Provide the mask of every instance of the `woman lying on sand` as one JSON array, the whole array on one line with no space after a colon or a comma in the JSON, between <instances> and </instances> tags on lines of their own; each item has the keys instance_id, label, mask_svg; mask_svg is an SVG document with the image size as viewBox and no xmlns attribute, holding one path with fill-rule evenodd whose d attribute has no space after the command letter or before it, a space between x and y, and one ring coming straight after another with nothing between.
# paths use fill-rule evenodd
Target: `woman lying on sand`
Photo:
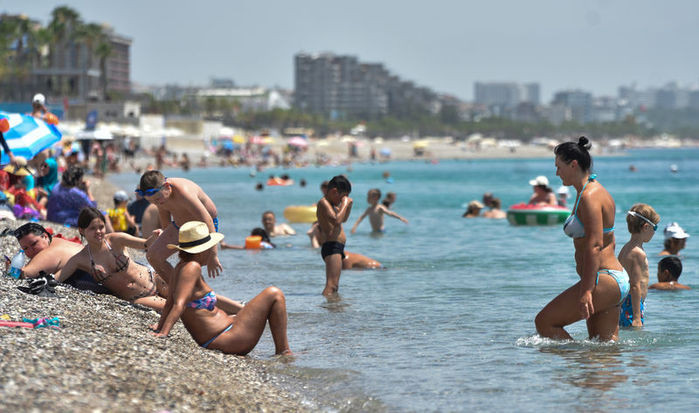
<instances>
[{"instance_id":1,"label":"woman lying on sand","mask_svg":"<svg viewBox=\"0 0 699 413\"><path fill-rule=\"evenodd\" d=\"M115 232L106 234L106 221L104 215L97 209L93 207L86 207L81 210L77 222L78 231L87 242L86 246L69 260L62 269L55 276L60 283L77 269L88 272L98 284L105 287L118 297L131 302L152 308L159 312L163 309L168 292L167 285L153 270L132 260L128 255L126 247L143 250L153 243L161 231L155 232L147 239L138 238L122 232Z\"/></svg>"},{"instance_id":2,"label":"woman lying on sand","mask_svg":"<svg viewBox=\"0 0 699 413\"><path fill-rule=\"evenodd\" d=\"M103 214L97 209L93 207L86 207L81 210L77 223L78 231L87 240L87 245L67 262L61 271L56 274L56 279L61 282L78 269L88 272L98 284L103 286L118 297L131 302L152 308L159 312L163 310L168 293L168 287L164 280L149 267L132 260L126 251L126 247L139 250L146 250L152 244L162 231L156 229L148 239L138 238L122 232L114 232L106 234L106 220ZM230 313L236 313L238 308L225 308ZM239 308L243 305L231 301Z\"/></svg>"},{"instance_id":3,"label":"woman lying on sand","mask_svg":"<svg viewBox=\"0 0 699 413\"><path fill-rule=\"evenodd\" d=\"M202 347L220 350L225 353L243 355L249 353L259 341L268 320L275 346L275 354L291 354L287 337L287 316L285 298L281 290L275 287L268 287L250 301L234 316L230 316L215 306L217 299L210 286L206 283L201 275L202 266L206 264L213 251L213 247L223 239L223 235L219 233L210 233L206 223L191 220L180 227L178 245L169 244L167 248L180 250L179 255L180 260L175 269L176 275L165 308L157 325L152 326L156 336L163 337L168 335L172 327L180 318L194 340Z\"/></svg>"}]
</instances>

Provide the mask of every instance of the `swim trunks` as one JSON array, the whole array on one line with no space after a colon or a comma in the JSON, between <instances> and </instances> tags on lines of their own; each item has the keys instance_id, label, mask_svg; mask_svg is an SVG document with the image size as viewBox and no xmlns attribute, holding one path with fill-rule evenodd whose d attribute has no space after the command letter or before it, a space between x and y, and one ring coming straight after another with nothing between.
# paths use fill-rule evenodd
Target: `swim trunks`
<instances>
[{"instance_id":1,"label":"swim trunks","mask_svg":"<svg viewBox=\"0 0 699 413\"><path fill-rule=\"evenodd\" d=\"M323 261L328 255L338 254L342 254L342 259L345 259L344 248L345 244L335 241L329 241L322 244L321 250L321 254Z\"/></svg>"},{"instance_id":2,"label":"swim trunks","mask_svg":"<svg viewBox=\"0 0 699 413\"><path fill-rule=\"evenodd\" d=\"M620 314L619 325L623 327L628 327L632 326L633 320L633 311L631 297L629 294L624 301L621 306L621 312ZM644 300L640 300L640 304L641 320L642 324L645 324L645 309Z\"/></svg>"}]
</instances>

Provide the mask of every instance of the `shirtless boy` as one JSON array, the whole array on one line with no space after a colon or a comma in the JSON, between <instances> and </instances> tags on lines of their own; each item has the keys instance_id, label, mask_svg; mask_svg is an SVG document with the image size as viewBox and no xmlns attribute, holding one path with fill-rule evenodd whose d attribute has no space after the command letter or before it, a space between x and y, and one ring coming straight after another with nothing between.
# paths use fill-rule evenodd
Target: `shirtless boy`
<instances>
[{"instance_id":1,"label":"shirtless boy","mask_svg":"<svg viewBox=\"0 0 699 413\"><path fill-rule=\"evenodd\" d=\"M159 221L163 226L163 231L157 239L147 250L146 258L160 276L170 285L175 272L172 266L167 260L176 250L166 248L168 244L177 244L178 240L179 227L186 222L193 221L200 221L206 223L211 233L218 232L217 210L214 203L202 189L197 184L190 180L182 178L166 178L160 171L152 170L144 173L141 178L137 192L158 208ZM209 277L217 277L222 270L217 253L217 248L213 247L207 266ZM236 302L218 299L219 307L228 313L236 313L241 307Z\"/></svg>"},{"instance_id":2,"label":"shirtless boy","mask_svg":"<svg viewBox=\"0 0 699 413\"><path fill-rule=\"evenodd\" d=\"M664 290L680 290L678 289L686 290L691 289L690 287L679 283L678 280L682 272L683 267L681 261L678 257L670 256L659 260L657 276L659 282L651 285L648 287L649 289Z\"/></svg>"},{"instance_id":3,"label":"shirtless boy","mask_svg":"<svg viewBox=\"0 0 699 413\"><path fill-rule=\"evenodd\" d=\"M262 223L265 230L270 237L282 236L289 235L296 235L295 230L285 223L277 224L275 215L273 211L269 210L262 213Z\"/></svg>"},{"instance_id":4,"label":"shirtless boy","mask_svg":"<svg viewBox=\"0 0 699 413\"><path fill-rule=\"evenodd\" d=\"M339 288L339 281L342 268L342 261L344 257L344 248L346 240L346 236L341 224L346 222L351 212L353 200L348 196L351 192L351 185L348 179L341 174L332 178L328 184L326 195L318 201L316 214L322 238L324 241L321 247L321 255L326 265L326 284L322 294L327 297L336 294Z\"/></svg>"},{"instance_id":5,"label":"shirtless boy","mask_svg":"<svg viewBox=\"0 0 699 413\"><path fill-rule=\"evenodd\" d=\"M369 207L364 212L357 220L351 230L353 235L361 221L368 215L372 228L372 232L384 232L384 214L398 219L405 223L409 223L406 219L385 207L383 204L379 203L381 196L381 191L378 189L369 189L367 196L367 202L369 203Z\"/></svg>"},{"instance_id":6,"label":"shirtless boy","mask_svg":"<svg viewBox=\"0 0 699 413\"><path fill-rule=\"evenodd\" d=\"M647 295L649 278L649 272L647 256L643 248L643 244L651 240L657 228L660 217L652 207L646 204L639 203L632 206L627 213L626 221L631 237L621 250L618 257L619 261L627 272L629 276L630 286L630 292L622 303L619 321L619 325L623 327L642 327L644 323L644 301Z\"/></svg>"}]
</instances>

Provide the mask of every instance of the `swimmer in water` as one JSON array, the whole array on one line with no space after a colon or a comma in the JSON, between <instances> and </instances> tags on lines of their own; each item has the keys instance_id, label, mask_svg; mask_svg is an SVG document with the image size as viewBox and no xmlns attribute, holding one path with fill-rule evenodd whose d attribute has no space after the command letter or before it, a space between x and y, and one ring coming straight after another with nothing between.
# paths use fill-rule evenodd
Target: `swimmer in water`
<instances>
[{"instance_id":1,"label":"swimmer in water","mask_svg":"<svg viewBox=\"0 0 699 413\"><path fill-rule=\"evenodd\" d=\"M351 233L354 234L358 226L365 217L368 216L372 227L372 232L382 233L385 231L384 226L384 214L400 220L405 223L408 223L407 219L392 211L379 202L381 198L381 191L378 189L369 189L367 196L367 202L369 203L369 207L362 214L357 220L351 230Z\"/></svg>"}]
</instances>

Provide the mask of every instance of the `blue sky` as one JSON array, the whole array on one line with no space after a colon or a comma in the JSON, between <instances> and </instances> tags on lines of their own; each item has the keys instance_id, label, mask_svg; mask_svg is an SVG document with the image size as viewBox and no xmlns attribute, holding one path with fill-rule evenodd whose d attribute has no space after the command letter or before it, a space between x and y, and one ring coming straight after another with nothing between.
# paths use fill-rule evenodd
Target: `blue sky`
<instances>
[{"instance_id":1,"label":"blue sky","mask_svg":"<svg viewBox=\"0 0 699 413\"><path fill-rule=\"evenodd\" d=\"M131 0L107 1L87 0L0 0L0 13L22 13L46 23L57 5L67 5L77 10L86 22L109 23L118 33L133 38L131 81L143 84L206 84L211 76L232 78L239 85L279 86L293 89L293 55L300 51L314 53L327 51L358 56L361 61L383 63L392 72L407 80L468 100L473 99L473 84L477 81L539 82L546 102L556 90L581 87L598 95L616 95L618 86L634 83L641 87L660 86L670 81L685 85L699 81L699 55L696 51L696 42L699 38L699 1L540 0L506 1L432 0L415 4L403 1L385 0L322 1L318 0L272 1L202 0L197 1Z\"/></svg>"}]
</instances>

